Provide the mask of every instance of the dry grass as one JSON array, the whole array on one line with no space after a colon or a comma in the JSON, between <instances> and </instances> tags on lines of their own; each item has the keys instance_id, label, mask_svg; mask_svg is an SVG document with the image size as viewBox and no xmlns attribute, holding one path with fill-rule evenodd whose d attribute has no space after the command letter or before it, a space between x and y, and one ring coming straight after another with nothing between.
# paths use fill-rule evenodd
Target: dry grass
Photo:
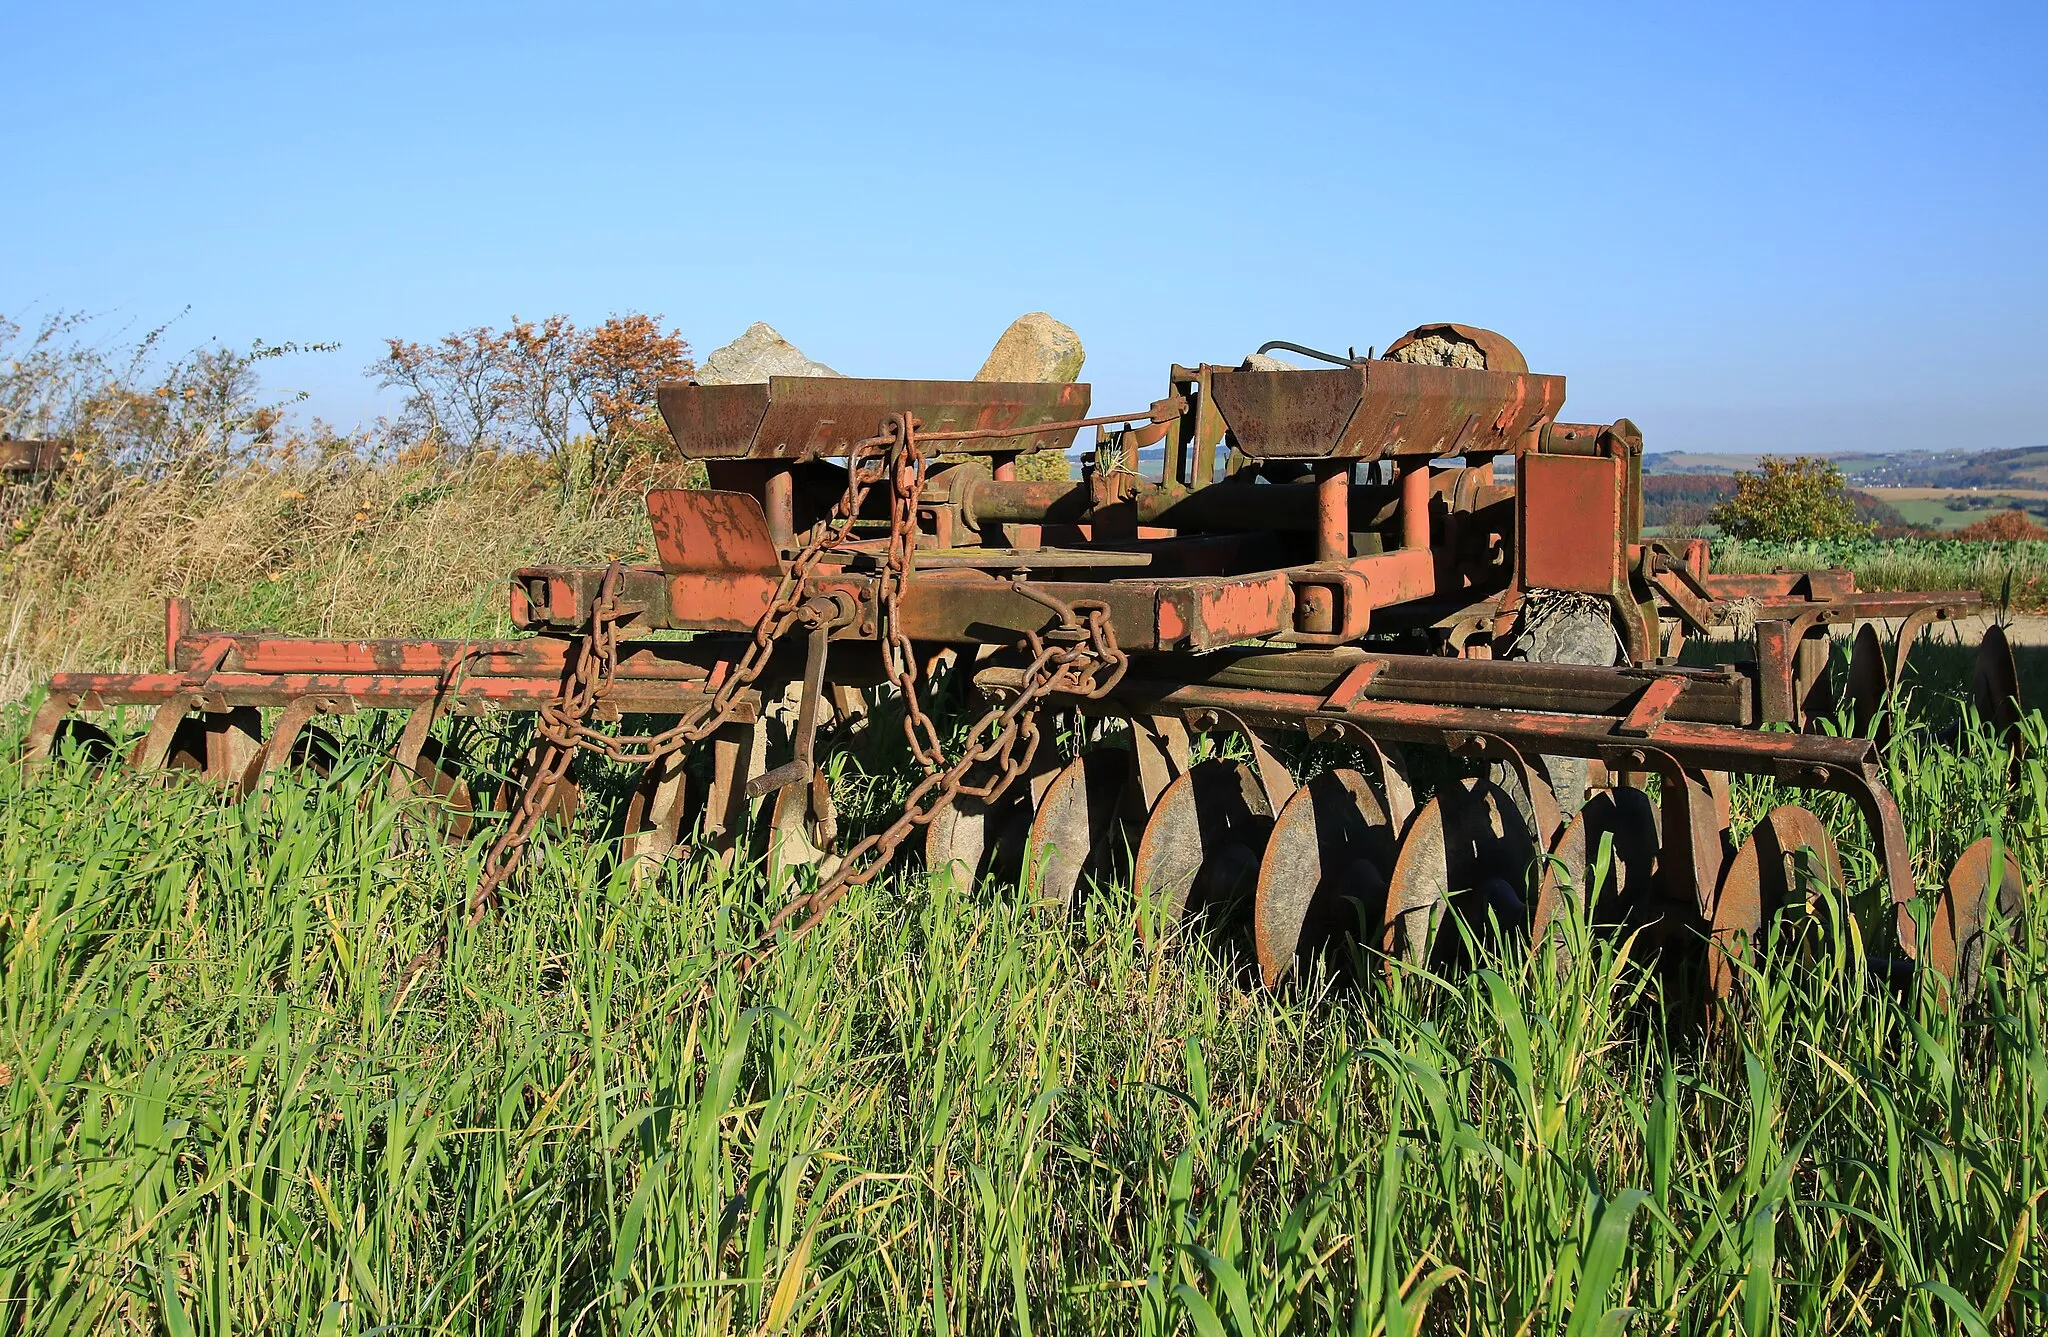
<instances>
[{"instance_id":1,"label":"dry grass","mask_svg":"<svg viewBox=\"0 0 2048 1337\"><path fill-rule=\"evenodd\" d=\"M485 458L454 472L428 460L375 464L338 452L328 458L255 464L212 478L175 477L149 481L110 471L72 476L41 497L13 496L0 561L0 700L15 700L53 671L72 668L145 669L160 663L164 600L189 597L197 623L329 636L506 634L505 576L519 565L640 556L649 541L638 487L565 500L546 467L529 457Z\"/></svg>"}]
</instances>

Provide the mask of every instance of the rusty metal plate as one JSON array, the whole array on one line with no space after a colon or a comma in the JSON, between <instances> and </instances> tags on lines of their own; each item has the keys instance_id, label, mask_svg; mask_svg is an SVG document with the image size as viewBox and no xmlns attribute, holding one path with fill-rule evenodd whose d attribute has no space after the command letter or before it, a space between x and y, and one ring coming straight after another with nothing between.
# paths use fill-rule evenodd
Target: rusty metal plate
<instances>
[{"instance_id":1,"label":"rusty metal plate","mask_svg":"<svg viewBox=\"0 0 2048 1337\"><path fill-rule=\"evenodd\" d=\"M1524 586L1607 594L1623 579L1623 549L1619 536L1624 532L1625 462L1598 457L1531 454L1518 460L1521 579Z\"/></svg>"},{"instance_id":2,"label":"rusty metal plate","mask_svg":"<svg viewBox=\"0 0 2048 1337\"><path fill-rule=\"evenodd\" d=\"M1378 360L1342 369L1271 372L1240 370L1214 372L1210 392L1240 450L1254 458L1326 458L1377 459L1388 455L1429 456L1512 452L1531 430L1554 418L1564 403L1565 386L1563 377L1409 364Z\"/></svg>"},{"instance_id":3,"label":"rusty metal plate","mask_svg":"<svg viewBox=\"0 0 2048 1337\"><path fill-rule=\"evenodd\" d=\"M856 443L878 434L892 414L909 414L928 432L1008 429L1086 418L1091 396L1089 384L945 381L776 376L766 384L707 386L671 382L658 387L658 408L685 458L746 458L800 460L846 455ZM983 453L1065 449L1074 441L1075 429L1044 434L946 443L949 453Z\"/></svg>"},{"instance_id":4,"label":"rusty metal plate","mask_svg":"<svg viewBox=\"0 0 2048 1337\"><path fill-rule=\"evenodd\" d=\"M779 577L782 569L760 501L744 493L686 489L657 489L646 494L648 512L663 570L669 575L743 573Z\"/></svg>"}]
</instances>

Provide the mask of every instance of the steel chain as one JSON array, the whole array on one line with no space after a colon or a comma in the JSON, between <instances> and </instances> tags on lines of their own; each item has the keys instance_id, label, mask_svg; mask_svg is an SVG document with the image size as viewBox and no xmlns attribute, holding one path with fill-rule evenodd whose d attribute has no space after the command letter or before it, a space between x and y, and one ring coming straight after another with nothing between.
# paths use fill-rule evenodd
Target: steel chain
<instances>
[{"instance_id":1,"label":"steel chain","mask_svg":"<svg viewBox=\"0 0 2048 1337\"><path fill-rule=\"evenodd\" d=\"M847 487L830 522L820 525L792 561L743 654L707 702L673 727L655 735L608 735L587 722L615 681L620 623L628 613L618 598L619 563L607 568L586 632L575 644L561 695L539 711L540 752L517 806L487 854L469 915L473 923L489 909L578 752L587 749L623 765L646 765L698 742L728 722L742 693L763 673L777 643L803 615L803 588L828 550L847 541L870 489L886 476L891 490L890 537L878 583L885 671L903 699L905 738L925 773L892 825L863 839L820 887L783 907L769 924L768 939L802 913L796 933L808 931L851 887L870 883L913 829L926 825L961 795L993 803L1029 768L1042 742L1036 707L1051 694L1097 699L1109 693L1125 671L1126 657L1116 646L1107 606L1093 601L1069 605L1018 580L1013 588L1052 610L1057 623L1049 632L1027 631L1019 647L1030 659L1021 688L1008 702L991 709L970 729L960 755L948 763L936 724L922 706L917 658L901 617L901 595L915 567L916 511L927 467L912 418L897 414L879 435L857 444L849 456ZM992 764L991 778L978 785L966 781L970 770Z\"/></svg>"}]
</instances>

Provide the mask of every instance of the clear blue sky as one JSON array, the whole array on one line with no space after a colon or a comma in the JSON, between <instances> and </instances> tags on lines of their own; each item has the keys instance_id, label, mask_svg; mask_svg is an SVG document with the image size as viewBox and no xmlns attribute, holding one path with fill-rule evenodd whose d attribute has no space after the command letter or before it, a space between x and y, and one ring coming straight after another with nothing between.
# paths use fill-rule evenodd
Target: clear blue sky
<instances>
[{"instance_id":1,"label":"clear blue sky","mask_svg":"<svg viewBox=\"0 0 2048 1337\"><path fill-rule=\"evenodd\" d=\"M341 341L342 350L280 367L278 384L312 392L311 410L348 424L389 406L360 375L385 335L415 337L560 310L586 322L625 308L665 313L703 353L765 318L812 355L854 375L969 376L1008 319L1042 307L1081 331L1099 407L1139 406L1160 392L1169 360L1234 360L1269 337L1363 349L1427 319L1487 324L1517 339L1536 369L1567 374L1572 417L1636 417L1655 449L1827 449L2048 444L2048 5L1270 5L537 7L436 5L88 6L8 1L0 313L112 309L144 327L191 305L181 339Z\"/></svg>"}]
</instances>

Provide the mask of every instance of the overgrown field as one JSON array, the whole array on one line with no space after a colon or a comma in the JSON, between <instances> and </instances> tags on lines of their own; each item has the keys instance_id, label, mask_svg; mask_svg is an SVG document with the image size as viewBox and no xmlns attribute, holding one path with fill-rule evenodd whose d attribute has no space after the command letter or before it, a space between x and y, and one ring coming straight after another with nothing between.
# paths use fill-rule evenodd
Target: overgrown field
<instances>
[{"instance_id":1,"label":"overgrown field","mask_svg":"<svg viewBox=\"0 0 2048 1337\"><path fill-rule=\"evenodd\" d=\"M475 878L480 847L439 844L385 795L377 767L396 725L367 714L347 720L343 763L325 779L290 774L264 801L97 768L74 754L33 775L0 769L0 1290L10 1331L1484 1333L2039 1332L2048 1321L2048 1269L2037 1225L2048 1180L2048 913L2037 896L1977 1004L1953 1011L1926 982L1894 992L1870 967L1887 944L1867 898L1823 896L1793 920L1736 1014L1708 1027L1685 980L1648 971L1624 943L1584 941L1568 962L1510 944L1475 974L1261 992L1225 937L1168 934L1125 887L1099 887L1065 923L1010 886L954 887L914 868L851 895L816 936L788 942L744 980L731 964L768 912L757 871L689 862L638 888L606 858L624 777L594 770L580 828L544 837L532 874L500 914L471 930L454 910ZM1925 724L1902 732L1890 761L1925 883L1987 829L2003 832L2037 886L2048 860L2048 727L2034 715L2022 767L1980 734L1943 746ZM885 715L833 763L851 822L878 821L909 769ZM1876 871L1854 814L1822 798L1858 887ZM1740 827L1786 795L1748 781L1737 790ZM518 738L469 740L502 758Z\"/></svg>"},{"instance_id":2,"label":"overgrown field","mask_svg":"<svg viewBox=\"0 0 2048 1337\"><path fill-rule=\"evenodd\" d=\"M607 855L626 777L593 770L580 827L544 837L533 871L501 915L472 930L457 915L482 847L436 844L377 777L397 725L368 714L343 724L343 762L327 779L290 775L262 802L62 761L33 776L0 762L0 1331L869 1332L2037 1332L2048 1324L2048 1270L2038 1233L2048 1132L2048 914L2037 901L1981 1002L1962 1012L1872 982L1888 939L1864 896L1820 900L1733 1020L1705 1028L1690 977L1659 975L1614 942L1560 961L1511 945L1474 976L1259 991L1228 935L1169 935L1125 887L1102 887L1065 923L1011 887L932 884L912 862L742 981L730 960L767 916L758 870L692 862L636 888ZM32 687L56 667L151 667L161 659L161 600L190 596L200 623L334 635L503 633L504 574L519 563L632 556L647 542L637 488L574 493L530 459L484 456L462 469L337 454L196 477L82 476L7 516L0 560L0 756L12 756ZM2048 866L2048 726L2034 716L2022 767L1975 734L1945 743L1968 655L1920 651L1914 716L1890 758L1926 886L1980 833L2000 831L2037 887ZM1867 587L1975 587L2023 602L2048 594L2044 545L1862 544L1824 551L1717 544L1722 569L1846 563ZM899 799L910 770L886 714L832 761L852 835ZM1821 799L1859 888L1876 870L1854 813ZM515 730L461 740L487 766L517 755ZM1745 781L1738 827L1790 795Z\"/></svg>"}]
</instances>

